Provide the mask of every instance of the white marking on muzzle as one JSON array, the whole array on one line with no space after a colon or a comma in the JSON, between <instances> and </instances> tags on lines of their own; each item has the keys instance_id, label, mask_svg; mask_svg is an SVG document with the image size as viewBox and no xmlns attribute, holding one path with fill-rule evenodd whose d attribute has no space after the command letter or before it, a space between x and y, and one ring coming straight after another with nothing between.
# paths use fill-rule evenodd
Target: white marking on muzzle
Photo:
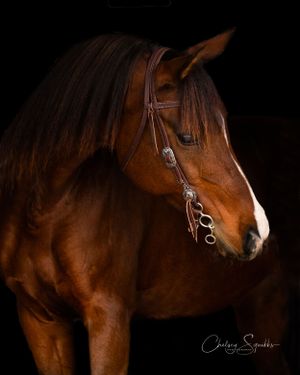
<instances>
[{"instance_id":1,"label":"white marking on muzzle","mask_svg":"<svg viewBox=\"0 0 300 375\"><path fill-rule=\"evenodd\" d=\"M244 173L242 169L233 155L230 150L229 141L227 135L225 123L225 121L222 115L221 114L222 123L222 127L224 134L225 139L230 152L230 154L238 170L245 181L246 184L249 190L253 202L254 208L254 215L257 225L258 232L260 237L263 241L266 240L270 232L268 220L266 216L265 212L263 208L257 200L257 199L247 178Z\"/></svg>"}]
</instances>

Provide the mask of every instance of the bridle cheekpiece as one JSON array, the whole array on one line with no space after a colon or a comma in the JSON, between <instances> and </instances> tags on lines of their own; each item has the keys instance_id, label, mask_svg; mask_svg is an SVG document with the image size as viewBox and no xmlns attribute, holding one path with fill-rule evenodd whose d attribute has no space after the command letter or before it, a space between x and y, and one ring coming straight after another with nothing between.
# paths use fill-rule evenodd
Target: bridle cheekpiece
<instances>
[{"instance_id":1,"label":"bridle cheekpiece","mask_svg":"<svg viewBox=\"0 0 300 375\"><path fill-rule=\"evenodd\" d=\"M173 150L171 147L163 121L159 113L160 110L165 109L180 107L179 101L158 102L155 94L154 75L155 70L165 52L169 50L168 48L158 48L152 54L148 62L145 75L144 100L144 107L141 122L138 130L123 162L122 169L125 170L129 162L133 156L139 144L145 128L146 124L149 123L151 135L156 152L159 153L156 134L156 128L157 126L163 147L161 151L161 155L164 161L166 166L174 172L178 183L182 185L183 191L182 195L186 203L186 213L189 225L189 230L197 243L197 231L199 226L206 228L211 232L205 236L205 243L212 245L216 243L216 238L214 234L214 222L211 216L203 213L203 206L199 201L196 193L190 185L176 158Z\"/></svg>"}]
</instances>

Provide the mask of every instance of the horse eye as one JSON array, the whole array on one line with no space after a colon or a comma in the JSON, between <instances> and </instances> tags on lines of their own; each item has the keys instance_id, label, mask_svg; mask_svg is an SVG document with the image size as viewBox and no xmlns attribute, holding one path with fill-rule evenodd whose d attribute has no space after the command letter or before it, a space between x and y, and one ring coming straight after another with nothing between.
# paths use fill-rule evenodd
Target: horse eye
<instances>
[{"instance_id":1,"label":"horse eye","mask_svg":"<svg viewBox=\"0 0 300 375\"><path fill-rule=\"evenodd\" d=\"M175 85L172 83L168 82L164 84L160 87L159 86L159 90L164 90L168 91L166 90L171 90L175 88Z\"/></svg>"},{"instance_id":2,"label":"horse eye","mask_svg":"<svg viewBox=\"0 0 300 375\"><path fill-rule=\"evenodd\" d=\"M177 134L177 137L179 141L182 145L193 145L197 144L197 142L193 136L189 134Z\"/></svg>"}]
</instances>

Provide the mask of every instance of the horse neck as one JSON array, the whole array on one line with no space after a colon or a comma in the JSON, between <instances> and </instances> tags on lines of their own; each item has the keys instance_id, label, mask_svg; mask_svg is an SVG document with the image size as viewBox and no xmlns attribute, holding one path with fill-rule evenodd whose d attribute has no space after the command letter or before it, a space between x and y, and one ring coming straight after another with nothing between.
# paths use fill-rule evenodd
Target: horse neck
<instances>
[{"instance_id":1,"label":"horse neck","mask_svg":"<svg viewBox=\"0 0 300 375\"><path fill-rule=\"evenodd\" d=\"M100 150L94 156L83 163L74 174L72 183L75 193L80 199L84 200L88 199L98 203L100 212L99 215L104 218L101 222L105 226L109 221L115 228L114 238L118 240L118 233L127 237L131 235L130 231L136 231L137 226L142 232L146 228L150 215L152 203L154 197L136 187L126 175L121 170L116 157L111 152ZM137 235L133 232L132 235Z\"/></svg>"}]
</instances>

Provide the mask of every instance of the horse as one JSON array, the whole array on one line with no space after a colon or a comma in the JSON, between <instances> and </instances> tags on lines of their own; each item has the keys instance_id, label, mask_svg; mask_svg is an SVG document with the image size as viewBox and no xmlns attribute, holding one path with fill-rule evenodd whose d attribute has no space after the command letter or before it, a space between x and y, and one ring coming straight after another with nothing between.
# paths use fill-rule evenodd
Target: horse
<instances>
[{"instance_id":1,"label":"horse","mask_svg":"<svg viewBox=\"0 0 300 375\"><path fill-rule=\"evenodd\" d=\"M286 295L276 248L264 210L258 201L232 149L226 123L226 111L213 83L202 65L223 52L234 32L230 30L180 52L166 48L137 37L120 34L103 35L75 46L57 64L29 99L2 138L0 148L0 250L0 276L16 296L19 319L39 372L45 375L70 375L76 372L73 344L72 326L74 319L81 319L88 333L91 374L126 375L130 340L130 320L137 315L159 319L206 314L230 305L234 307L240 331L253 333L257 342L268 338L276 344L272 350L256 352L255 359L260 373L287 374L288 370L279 345L286 325L284 310Z\"/></svg>"}]
</instances>

